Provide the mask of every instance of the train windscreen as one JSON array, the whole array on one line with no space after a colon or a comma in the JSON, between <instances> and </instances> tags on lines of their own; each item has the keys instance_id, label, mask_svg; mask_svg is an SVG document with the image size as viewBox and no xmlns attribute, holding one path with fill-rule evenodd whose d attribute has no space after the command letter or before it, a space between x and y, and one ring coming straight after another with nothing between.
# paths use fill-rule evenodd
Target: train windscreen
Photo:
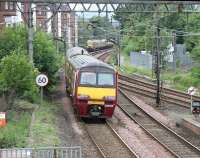
<instances>
[{"instance_id":1,"label":"train windscreen","mask_svg":"<svg viewBox=\"0 0 200 158\"><path fill-rule=\"evenodd\" d=\"M96 86L96 79L97 81L96 77L96 73L92 72L82 72L81 75L80 81L80 85L87 85Z\"/></svg>"},{"instance_id":2,"label":"train windscreen","mask_svg":"<svg viewBox=\"0 0 200 158\"><path fill-rule=\"evenodd\" d=\"M112 73L103 73L87 72L81 72L80 83L80 85L85 86L103 87L113 87L114 85L114 74Z\"/></svg>"},{"instance_id":3,"label":"train windscreen","mask_svg":"<svg viewBox=\"0 0 200 158\"><path fill-rule=\"evenodd\" d=\"M113 74L109 73L98 73L98 86L114 86L114 79Z\"/></svg>"}]
</instances>

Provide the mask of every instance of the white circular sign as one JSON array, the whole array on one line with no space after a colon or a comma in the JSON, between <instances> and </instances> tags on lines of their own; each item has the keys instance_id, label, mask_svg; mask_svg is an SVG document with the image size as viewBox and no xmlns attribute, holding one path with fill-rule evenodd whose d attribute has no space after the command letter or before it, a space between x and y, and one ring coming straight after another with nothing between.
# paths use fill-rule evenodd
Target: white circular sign
<instances>
[{"instance_id":1,"label":"white circular sign","mask_svg":"<svg viewBox=\"0 0 200 158\"><path fill-rule=\"evenodd\" d=\"M36 77L36 81L37 85L38 85L42 87L46 86L48 83L48 77L46 75L42 74L41 74Z\"/></svg>"}]
</instances>

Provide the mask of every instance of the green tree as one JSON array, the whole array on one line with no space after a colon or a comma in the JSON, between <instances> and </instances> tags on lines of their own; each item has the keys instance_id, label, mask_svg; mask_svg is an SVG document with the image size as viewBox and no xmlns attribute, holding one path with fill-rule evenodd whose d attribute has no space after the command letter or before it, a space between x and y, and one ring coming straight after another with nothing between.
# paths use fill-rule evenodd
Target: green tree
<instances>
[{"instance_id":1,"label":"green tree","mask_svg":"<svg viewBox=\"0 0 200 158\"><path fill-rule=\"evenodd\" d=\"M34 53L34 65L39 71L48 75L50 81L47 87L47 88L52 86L55 82L55 75L60 65L62 64L60 59L59 61L61 53L57 54L56 48L51 36L39 30L36 31L38 32L34 32L34 39L33 43ZM23 52L24 54L28 54L27 49L28 48L27 43L27 29L23 26L17 26L15 27L8 27L3 30L0 35L0 59L14 51L18 53Z\"/></svg>"},{"instance_id":2,"label":"green tree","mask_svg":"<svg viewBox=\"0 0 200 158\"><path fill-rule=\"evenodd\" d=\"M38 90L38 89L35 83L35 79L37 72L36 68L35 70L32 64L30 64L24 52L20 52L12 51L10 55L6 56L1 60L0 65L0 92L5 94L7 98L8 96L9 101L11 101L16 97L32 99L34 99L34 95L35 97Z\"/></svg>"},{"instance_id":3,"label":"green tree","mask_svg":"<svg viewBox=\"0 0 200 158\"><path fill-rule=\"evenodd\" d=\"M90 22L93 26L93 38L98 39L108 39L116 36L116 32L115 34L116 30L113 27L111 23L107 17L95 16L90 19L89 20L89 24Z\"/></svg>"},{"instance_id":4,"label":"green tree","mask_svg":"<svg viewBox=\"0 0 200 158\"><path fill-rule=\"evenodd\" d=\"M46 35L46 33L42 32L37 32L35 35L33 43L34 53L34 63L35 67L37 67L39 71L46 74L49 78L49 82L50 86L54 84L55 84L56 80L54 79L56 79L55 75L58 70L58 69L61 64L62 63L58 60L59 58L59 54L56 53L56 48L50 36Z\"/></svg>"},{"instance_id":5,"label":"green tree","mask_svg":"<svg viewBox=\"0 0 200 158\"><path fill-rule=\"evenodd\" d=\"M2 32L1 30L0 37L0 59L7 55L11 52L15 50L26 50L27 46L27 42L26 44L27 39L26 28L23 26L19 26L21 27L6 27Z\"/></svg>"},{"instance_id":6,"label":"green tree","mask_svg":"<svg viewBox=\"0 0 200 158\"><path fill-rule=\"evenodd\" d=\"M86 47L87 45L87 40L91 39L93 35L93 33L91 29L90 31L88 24L90 23L87 21L83 21L81 18L80 20L79 27L79 31L78 35L79 33L78 40L79 46Z\"/></svg>"},{"instance_id":7,"label":"green tree","mask_svg":"<svg viewBox=\"0 0 200 158\"><path fill-rule=\"evenodd\" d=\"M87 43L87 40L92 39L115 39L117 34L117 30L113 28L113 27L110 21L105 17L95 16L91 18L90 17L89 21L84 21L81 19L80 18L79 29L79 46L81 46L86 47Z\"/></svg>"}]
</instances>

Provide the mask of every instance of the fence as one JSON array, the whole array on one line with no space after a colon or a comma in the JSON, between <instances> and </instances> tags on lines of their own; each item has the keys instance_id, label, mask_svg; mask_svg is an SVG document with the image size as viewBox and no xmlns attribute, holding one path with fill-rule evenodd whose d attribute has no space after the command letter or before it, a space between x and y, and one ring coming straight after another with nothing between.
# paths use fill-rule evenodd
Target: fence
<instances>
[{"instance_id":1,"label":"fence","mask_svg":"<svg viewBox=\"0 0 200 158\"><path fill-rule=\"evenodd\" d=\"M139 67L148 69L152 69L152 55L147 53L148 54L143 54L136 52L131 52L130 55L131 60L131 64L135 66L135 67Z\"/></svg>"},{"instance_id":2,"label":"fence","mask_svg":"<svg viewBox=\"0 0 200 158\"><path fill-rule=\"evenodd\" d=\"M42 148L25 148L17 149L19 148L13 149L0 149L0 158L82 158L82 151L81 147L77 146L78 147L60 147Z\"/></svg>"}]
</instances>

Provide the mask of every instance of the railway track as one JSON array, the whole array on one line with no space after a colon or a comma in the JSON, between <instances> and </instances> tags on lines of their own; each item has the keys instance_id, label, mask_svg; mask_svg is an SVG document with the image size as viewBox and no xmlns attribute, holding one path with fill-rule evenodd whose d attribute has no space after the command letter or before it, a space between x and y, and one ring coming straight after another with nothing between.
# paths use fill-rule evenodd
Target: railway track
<instances>
[{"instance_id":1,"label":"railway track","mask_svg":"<svg viewBox=\"0 0 200 158\"><path fill-rule=\"evenodd\" d=\"M182 137L180 136L176 133L160 122L156 120L155 119L140 108L140 107L141 106L134 102L135 101L129 97L124 91L120 89L120 93L119 98L120 101L119 106L125 113L128 116L138 124L151 136L156 140L162 145L176 157L187 158L199 158L200 156L200 150Z\"/></svg>"},{"instance_id":2,"label":"railway track","mask_svg":"<svg viewBox=\"0 0 200 158\"><path fill-rule=\"evenodd\" d=\"M126 75L119 74L119 87L139 94L149 97L154 98L156 97L156 85L152 83L148 82L145 81L141 79L141 80L134 78L130 77ZM161 88L161 100L169 103L179 105L188 108L190 108L190 102L191 104L190 98L191 96L186 93L185 93L175 90L167 88ZM193 96L193 99L200 101L200 97L196 96Z\"/></svg>"},{"instance_id":3,"label":"railway track","mask_svg":"<svg viewBox=\"0 0 200 158\"><path fill-rule=\"evenodd\" d=\"M93 52L88 53L93 56L95 56L99 54L106 53L104 52L109 52L113 49L112 48L108 48L106 49L100 50Z\"/></svg>"},{"instance_id":4,"label":"railway track","mask_svg":"<svg viewBox=\"0 0 200 158\"><path fill-rule=\"evenodd\" d=\"M99 58L97 59L104 61L110 56L110 53L108 52L104 52L106 53L102 53L96 57Z\"/></svg>"},{"instance_id":5,"label":"railway track","mask_svg":"<svg viewBox=\"0 0 200 158\"><path fill-rule=\"evenodd\" d=\"M85 126L85 128L88 134L92 141L98 149L100 153L103 158L136 158L138 157L128 146L117 133L112 127L108 121L104 122L106 123L96 124L90 124L86 123Z\"/></svg>"}]
</instances>

